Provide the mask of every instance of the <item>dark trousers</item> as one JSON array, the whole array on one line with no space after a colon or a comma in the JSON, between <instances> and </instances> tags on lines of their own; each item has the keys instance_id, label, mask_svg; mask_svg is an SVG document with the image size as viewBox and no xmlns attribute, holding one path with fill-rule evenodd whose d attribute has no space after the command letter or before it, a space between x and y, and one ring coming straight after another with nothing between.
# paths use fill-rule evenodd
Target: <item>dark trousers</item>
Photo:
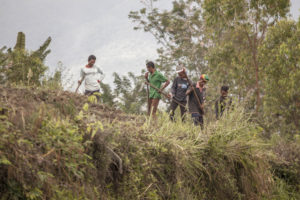
<instances>
[{"instance_id":1,"label":"dark trousers","mask_svg":"<svg viewBox=\"0 0 300 200\"><path fill-rule=\"evenodd\" d=\"M203 117L200 113L192 113L191 115L193 116L191 116L193 120L195 126L199 126L200 124L202 130L204 126L204 122Z\"/></svg>"},{"instance_id":2,"label":"dark trousers","mask_svg":"<svg viewBox=\"0 0 300 200\"><path fill-rule=\"evenodd\" d=\"M185 114L187 110L185 109L187 108L180 105L176 102L173 99L170 106L170 119L173 121L175 121L174 114L175 116L175 111L179 105L180 108L181 118L183 122L185 119ZM185 101L181 102L178 102L184 105L186 105L187 102Z\"/></svg>"},{"instance_id":3,"label":"dark trousers","mask_svg":"<svg viewBox=\"0 0 300 200\"><path fill-rule=\"evenodd\" d=\"M88 96L94 95L94 93L97 99L97 102L101 101L100 100L100 95L96 94L97 93L101 94L100 93L100 90L91 91L87 90L86 89L84 94Z\"/></svg>"}]
</instances>

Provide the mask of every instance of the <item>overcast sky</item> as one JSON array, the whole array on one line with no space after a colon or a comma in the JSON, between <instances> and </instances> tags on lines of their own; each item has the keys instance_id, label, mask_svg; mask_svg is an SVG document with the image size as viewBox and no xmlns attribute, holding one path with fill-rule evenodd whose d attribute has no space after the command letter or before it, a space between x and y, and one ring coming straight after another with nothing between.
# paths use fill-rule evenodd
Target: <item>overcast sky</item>
<instances>
[{"instance_id":1,"label":"overcast sky","mask_svg":"<svg viewBox=\"0 0 300 200\"><path fill-rule=\"evenodd\" d=\"M128 19L128 15L131 10L139 10L142 6L139 0L0 0L0 47L4 46L13 47L16 41L17 32L21 31L26 34L26 43L27 49L35 50L45 41L48 36L52 36L52 41L50 48L52 51L47 58L46 64L53 70L57 65L58 61L62 61L65 66L69 68L73 77L77 79L80 68L85 65L88 55L93 54L97 55L97 65L103 68L106 75L104 82L112 83L111 73L116 72L123 74L132 71L138 74L145 65L145 60L154 60L157 58L156 49L158 45L152 36L148 33L133 30L134 24ZM294 18L298 19L300 11L300 0L291 0L292 4L291 13ZM171 5L172 0L160 0L160 7L166 8Z\"/></svg>"}]
</instances>

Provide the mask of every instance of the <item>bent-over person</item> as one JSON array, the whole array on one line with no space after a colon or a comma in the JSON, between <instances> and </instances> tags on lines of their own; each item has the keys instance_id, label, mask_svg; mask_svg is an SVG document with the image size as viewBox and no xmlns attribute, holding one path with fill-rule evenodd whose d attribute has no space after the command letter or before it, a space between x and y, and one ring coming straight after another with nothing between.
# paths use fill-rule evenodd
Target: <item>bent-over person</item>
<instances>
[{"instance_id":1,"label":"bent-over person","mask_svg":"<svg viewBox=\"0 0 300 200\"><path fill-rule=\"evenodd\" d=\"M188 104L189 108L189 112L191 113L192 120L193 118L194 125L199 126L199 124L203 130L204 125L204 121L203 117L204 113L204 106L206 95L206 90L205 86L207 82L209 79L207 75L203 74L200 77L199 81L196 82L198 83L194 83L191 85L186 93L189 97Z\"/></svg>"}]
</instances>

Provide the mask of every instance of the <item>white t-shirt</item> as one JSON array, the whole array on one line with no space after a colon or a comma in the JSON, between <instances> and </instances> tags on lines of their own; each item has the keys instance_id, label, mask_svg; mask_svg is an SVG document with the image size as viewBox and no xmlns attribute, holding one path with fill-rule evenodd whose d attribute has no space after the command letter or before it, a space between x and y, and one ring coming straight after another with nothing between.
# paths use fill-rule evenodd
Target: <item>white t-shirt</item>
<instances>
[{"instance_id":1,"label":"white t-shirt","mask_svg":"<svg viewBox=\"0 0 300 200\"><path fill-rule=\"evenodd\" d=\"M98 81L101 81L104 77L103 71L98 67L94 65L95 66L90 67L86 67L86 66L81 69L80 76L80 80L83 80L84 77L85 83L85 90L92 91L100 90L100 86Z\"/></svg>"}]
</instances>

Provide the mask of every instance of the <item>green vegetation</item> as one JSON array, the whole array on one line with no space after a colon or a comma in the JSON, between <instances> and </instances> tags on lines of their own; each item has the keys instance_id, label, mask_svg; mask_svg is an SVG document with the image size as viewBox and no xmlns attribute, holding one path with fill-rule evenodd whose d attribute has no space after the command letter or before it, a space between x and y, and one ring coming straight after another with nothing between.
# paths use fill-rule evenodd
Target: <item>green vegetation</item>
<instances>
[{"instance_id":1,"label":"green vegetation","mask_svg":"<svg viewBox=\"0 0 300 200\"><path fill-rule=\"evenodd\" d=\"M173 123L168 120L167 114L162 114L156 123L144 117L125 115L101 105L94 104L82 96L78 96L65 92L58 92L42 89L32 92L24 88L5 88L1 87L0 153L0 173L2 178L0 183L1 199L8 199L185 199L299 199L299 187L300 161L298 152L300 148L299 141L291 142L278 136L274 137L269 141L262 137L263 129L251 120L251 115L247 114L241 107L237 106L233 112L229 113L218 122L209 123L203 131L196 127L191 126L191 121L184 123ZM26 96L27 101L23 102L18 100L22 96Z\"/></svg>"},{"instance_id":2,"label":"green vegetation","mask_svg":"<svg viewBox=\"0 0 300 200\"><path fill-rule=\"evenodd\" d=\"M62 66L50 77L46 77L47 67L44 62L49 52L48 48L52 38L47 39L37 51L27 51L25 36L22 32L18 33L16 45L13 49L4 47L0 51L0 199L30 199L34 200L45 199L187 199L217 199L240 200L261 199L265 200L300 199L300 70L299 66L300 50L300 22L287 19L289 4L288 0L273 1L265 0L238 1L218 0L210 1L174 0L172 10L161 11L153 6L156 2L150 0L151 6L147 5L139 11L131 12L129 16L137 25L136 29L142 29L153 34L162 47L159 51L158 68L170 77L175 75L173 68L180 63L186 64L192 79L198 78L200 73L208 73L211 78L208 87L204 130L193 126L190 118L184 124L178 120L175 124L169 121L168 113L161 111L156 122L143 115L146 103L146 91L143 84L144 77L129 73L125 76L114 74L114 89L109 85L101 83L101 103L96 103L94 95L88 98L63 90L63 71ZM220 120L216 121L213 115L214 101L219 93L219 87L224 84L230 86L234 105Z\"/></svg>"},{"instance_id":3,"label":"green vegetation","mask_svg":"<svg viewBox=\"0 0 300 200\"><path fill-rule=\"evenodd\" d=\"M19 31L16 44L13 50L10 47L5 53L6 47L2 47L0 55L0 65L1 63L0 69L0 73L3 73L5 75L0 77L0 82L4 82L5 80L10 83L16 84L33 85L40 85L41 80L45 73L48 68L44 65L44 61L46 57L51 51L47 49L51 41L50 37L42 44L38 50L31 52L25 49L25 34Z\"/></svg>"},{"instance_id":4,"label":"green vegetation","mask_svg":"<svg viewBox=\"0 0 300 200\"><path fill-rule=\"evenodd\" d=\"M291 134L300 134L300 72L299 68L300 58L300 23L296 24L296 22L288 20L283 20L270 29L267 35L263 46L260 50L262 55L260 59L264 66L263 70L265 75L264 85L265 87L265 95L264 100L265 106L265 115L271 123L271 127L275 124L280 125L280 132L288 131Z\"/></svg>"},{"instance_id":5,"label":"green vegetation","mask_svg":"<svg viewBox=\"0 0 300 200\"><path fill-rule=\"evenodd\" d=\"M130 12L129 17L135 24L135 30L142 30L153 35L161 47L158 51L159 55L157 62L161 71L171 76L175 74L175 66L182 62L187 68L191 79L197 79L201 73L209 74L211 78L207 98L210 103L208 107L212 107L212 102L216 99L222 85L229 85L230 93L239 101L248 100L246 109L250 111L255 110L255 120L263 126L267 136L271 136L275 131L283 134L300 134L299 121L300 123L299 112L300 93L299 86L299 31L300 23L286 18L289 14L290 0L271 1L267 0L206 0L202 1L184 0L174 0L170 10L162 10L156 7L156 0L144 1L144 8Z\"/></svg>"},{"instance_id":6,"label":"green vegetation","mask_svg":"<svg viewBox=\"0 0 300 200\"><path fill-rule=\"evenodd\" d=\"M115 87L114 93L117 98L118 102L117 106L125 112L130 113L141 113L143 112L142 107L147 101L147 95L146 90L144 85L145 79L143 75L139 76L135 76L133 73L129 72L127 76L123 76L121 77L116 73L113 74Z\"/></svg>"}]
</instances>

